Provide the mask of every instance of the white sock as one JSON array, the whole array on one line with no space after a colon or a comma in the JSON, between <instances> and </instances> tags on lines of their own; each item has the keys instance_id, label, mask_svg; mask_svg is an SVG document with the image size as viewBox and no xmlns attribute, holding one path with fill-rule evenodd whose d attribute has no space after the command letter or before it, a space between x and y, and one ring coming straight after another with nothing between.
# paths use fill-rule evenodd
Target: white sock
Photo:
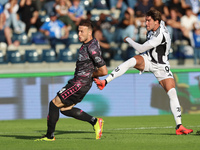
<instances>
[{"instance_id":1,"label":"white sock","mask_svg":"<svg viewBox=\"0 0 200 150\"><path fill-rule=\"evenodd\" d=\"M177 89L173 88L169 90L167 94L168 94L170 101L170 106L173 116L174 114L174 120L175 118L176 125L182 124L181 121L181 109L177 95L176 90Z\"/></svg>"},{"instance_id":2,"label":"white sock","mask_svg":"<svg viewBox=\"0 0 200 150\"><path fill-rule=\"evenodd\" d=\"M108 83L114 79L122 75L130 68L135 66L136 64L136 59L133 57L129 59L128 60L121 64L112 71L110 75L109 73L109 75L106 79L107 83Z\"/></svg>"}]
</instances>

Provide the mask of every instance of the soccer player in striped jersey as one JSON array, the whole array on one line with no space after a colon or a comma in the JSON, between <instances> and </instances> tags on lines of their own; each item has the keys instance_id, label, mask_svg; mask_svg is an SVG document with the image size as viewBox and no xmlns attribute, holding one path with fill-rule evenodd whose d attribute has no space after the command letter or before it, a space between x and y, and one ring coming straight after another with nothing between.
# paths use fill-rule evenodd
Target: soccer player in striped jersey
<instances>
[{"instance_id":1,"label":"soccer player in striped jersey","mask_svg":"<svg viewBox=\"0 0 200 150\"><path fill-rule=\"evenodd\" d=\"M160 12L154 9L152 9L147 12L146 17L147 41L142 44L137 43L128 37L124 38L124 42L130 43L134 49L140 53L140 54L133 57L121 64L113 70L105 80L101 80L97 78L93 79L97 85L97 87L101 90L110 82L114 79L122 75L130 68L135 68L142 72L152 72L159 82L159 83L164 89L168 95L170 100L170 107L174 117L176 124L176 133L177 135L193 133L193 129L187 129L182 125L181 118L181 106L180 106L175 87L175 83L172 72L170 70L170 65L168 60L169 50L170 52L171 42L170 35L164 23L161 19L161 15Z\"/></svg>"}]
</instances>

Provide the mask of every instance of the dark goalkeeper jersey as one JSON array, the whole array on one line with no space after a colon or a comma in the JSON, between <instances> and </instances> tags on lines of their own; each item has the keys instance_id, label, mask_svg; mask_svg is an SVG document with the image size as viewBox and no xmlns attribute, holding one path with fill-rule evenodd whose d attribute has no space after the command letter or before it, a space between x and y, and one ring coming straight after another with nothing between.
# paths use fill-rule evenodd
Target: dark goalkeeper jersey
<instances>
[{"instance_id":1,"label":"dark goalkeeper jersey","mask_svg":"<svg viewBox=\"0 0 200 150\"><path fill-rule=\"evenodd\" d=\"M71 81L72 82L80 85L81 86L91 86L93 81L92 79L92 75L96 68L99 68L105 65L105 61L103 59L101 55L102 54L99 43L95 38L93 39L87 43L83 43L80 49L79 48L77 63L76 61L76 66L75 70L74 77Z\"/></svg>"}]
</instances>

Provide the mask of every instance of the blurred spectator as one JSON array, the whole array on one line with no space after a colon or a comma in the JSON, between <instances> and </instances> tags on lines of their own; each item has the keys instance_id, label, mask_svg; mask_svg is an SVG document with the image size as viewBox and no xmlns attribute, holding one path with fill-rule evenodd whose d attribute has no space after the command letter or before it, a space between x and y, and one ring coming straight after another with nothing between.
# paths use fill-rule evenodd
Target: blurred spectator
<instances>
[{"instance_id":1,"label":"blurred spectator","mask_svg":"<svg viewBox=\"0 0 200 150\"><path fill-rule=\"evenodd\" d=\"M198 0L182 0L182 5L184 9L191 8L194 15L197 15L200 11L200 1Z\"/></svg>"},{"instance_id":2,"label":"blurred spectator","mask_svg":"<svg viewBox=\"0 0 200 150\"><path fill-rule=\"evenodd\" d=\"M44 5L45 1L46 0L32 0L32 3L37 7L35 8L39 11L42 10L42 6Z\"/></svg>"},{"instance_id":3,"label":"blurred spectator","mask_svg":"<svg viewBox=\"0 0 200 150\"><path fill-rule=\"evenodd\" d=\"M97 21L93 19L92 20L92 16L91 11L87 11L86 13L86 17L85 20L87 20L91 21L95 31L96 28L99 28L97 24ZM100 15L101 17L101 14Z\"/></svg>"},{"instance_id":4,"label":"blurred spectator","mask_svg":"<svg viewBox=\"0 0 200 150\"><path fill-rule=\"evenodd\" d=\"M106 15L102 13L100 14L100 18L98 22L97 21L97 26L99 26L102 31L104 36L108 41L108 43L115 42L119 42L120 45L122 43L124 38L127 36L132 37L130 38L136 39L135 33L134 18L134 10L129 7L125 12L125 14L123 18L119 23L118 20L117 20L113 18L109 15ZM112 21L108 21L108 18L112 19L110 20Z\"/></svg>"},{"instance_id":5,"label":"blurred spectator","mask_svg":"<svg viewBox=\"0 0 200 150\"><path fill-rule=\"evenodd\" d=\"M135 6L134 8L135 12L135 16L137 17L141 17L145 16L147 11L150 10L151 7L153 7L153 1L151 0L138 0L138 1Z\"/></svg>"},{"instance_id":6,"label":"blurred spectator","mask_svg":"<svg viewBox=\"0 0 200 150\"><path fill-rule=\"evenodd\" d=\"M58 4L59 0L45 0L43 7L43 8L46 12L47 13L45 14L49 16L51 12L55 11L55 6Z\"/></svg>"},{"instance_id":7,"label":"blurred spectator","mask_svg":"<svg viewBox=\"0 0 200 150\"><path fill-rule=\"evenodd\" d=\"M55 7L55 11L56 11L58 15L58 19L62 21L62 22L73 30L76 30L76 26L75 24L68 15L68 10L71 6L72 5L70 1L68 0L59 0L59 2Z\"/></svg>"},{"instance_id":8,"label":"blurred spectator","mask_svg":"<svg viewBox=\"0 0 200 150\"><path fill-rule=\"evenodd\" d=\"M0 4L0 14L2 14L4 10L4 8L2 4Z\"/></svg>"},{"instance_id":9,"label":"blurred spectator","mask_svg":"<svg viewBox=\"0 0 200 150\"><path fill-rule=\"evenodd\" d=\"M127 8L128 7L133 8L137 1L137 0L132 1L134 0L106 0L106 1L108 8L112 10L113 9L119 9L123 6L121 5L126 5L126 10Z\"/></svg>"},{"instance_id":10,"label":"blurred spectator","mask_svg":"<svg viewBox=\"0 0 200 150\"><path fill-rule=\"evenodd\" d=\"M113 52L110 45L107 41L103 36L103 34L100 29L98 29L94 31L94 36L98 41L100 45L102 52L102 56L104 59L106 63L106 66L110 66L110 60L111 60L113 56Z\"/></svg>"},{"instance_id":11,"label":"blurred spectator","mask_svg":"<svg viewBox=\"0 0 200 150\"><path fill-rule=\"evenodd\" d=\"M135 5L138 0L132 1L134 0L123 0L127 5L129 7L133 9Z\"/></svg>"},{"instance_id":12,"label":"blurred spectator","mask_svg":"<svg viewBox=\"0 0 200 150\"><path fill-rule=\"evenodd\" d=\"M166 24L168 29L169 30L172 41L173 57L179 58L178 59L178 64L182 64L184 63L185 55L184 56L182 41L184 37L182 31L182 26L180 21L180 17L178 16L178 12L177 8L172 7L170 10L170 16L168 17L167 18Z\"/></svg>"},{"instance_id":13,"label":"blurred spectator","mask_svg":"<svg viewBox=\"0 0 200 150\"><path fill-rule=\"evenodd\" d=\"M3 6L10 1L8 0L1 0L0 3L2 6Z\"/></svg>"},{"instance_id":14,"label":"blurred spectator","mask_svg":"<svg viewBox=\"0 0 200 150\"><path fill-rule=\"evenodd\" d=\"M95 21L93 19L92 21L92 16L91 11L87 11L86 14L86 18L85 19L90 21L93 22Z\"/></svg>"},{"instance_id":15,"label":"blurred spectator","mask_svg":"<svg viewBox=\"0 0 200 150\"><path fill-rule=\"evenodd\" d=\"M183 27L182 31L184 34L188 32L189 32L194 29L194 23L198 21L198 17L194 15L191 8L189 6L187 9L186 7L185 14L185 15L181 17L181 24L184 28Z\"/></svg>"},{"instance_id":16,"label":"blurred spectator","mask_svg":"<svg viewBox=\"0 0 200 150\"><path fill-rule=\"evenodd\" d=\"M141 17L135 18L135 26L137 29L135 34L138 35L136 37L136 41L141 44L143 44L146 40L146 33L147 35L146 24L145 19L146 19L144 15L143 17Z\"/></svg>"},{"instance_id":17,"label":"blurred spectator","mask_svg":"<svg viewBox=\"0 0 200 150\"><path fill-rule=\"evenodd\" d=\"M26 24L21 20L19 14L16 14L17 23L18 29L19 30L14 32L18 34L24 33L26 28Z\"/></svg>"},{"instance_id":18,"label":"blurred spectator","mask_svg":"<svg viewBox=\"0 0 200 150\"><path fill-rule=\"evenodd\" d=\"M134 0L106 0L107 6L108 4L108 9L111 11L112 15L112 16L116 18L115 14L115 10L117 9L120 10L120 14L118 20L121 21L123 17L125 12L127 9L127 8L131 8L133 9L137 1L138 0L132 1Z\"/></svg>"},{"instance_id":19,"label":"blurred spectator","mask_svg":"<svg viewBox=\"0 0 200 150\"><path fill-rule=\"evenodd\" d=\"M78 26L81 20L84 19L84 8L82 4L81 6L80 0L72 0L72 5L69 9L69 17L72 18L70 19L74 21L76 26Z\"/></svg>"},{"instance_id":20,"label":"blurred spectator","mask_svg":"<svg viewBox=\"0 0 200 150\"><path fill-rule=\"evenodd\" d=\"M17 49L17 48L19 45L20 44L19 41L15 40L17 41L12 42L12 36L11 38L12 33L11 35L11 30L10 28L5 26L6 20L5 14L3 12L1 13L0 14L0 42L4 42L7 43L7 49Z\"/></svg>"},{"instance_id":21,"label":"blurred spectator","mask_svg":"<svg viewBox=\"0 0 200 150\"><path fill-rule=\"evenodd\" d=\"M167 16L169 16L169 11L167 5L164 5L166 4L161 1L163 0L153 0L153 8L157 10L161 13L161 17L163 21L166 21Z\"/></svg>"},{"instance_id":22,"label":"blurred spectator","mask_svg":"<svg viewBox=\"0 0 200 150\"><path fill-rule=\"evenodd\" d=\"M179 0L170 0L168 6L169 11L171 9L176 9L177 10L177 14L180 18L181 17L185 14L185 11L183 7L182 6L182 0L181 1Z\"/></svg>"},{"instance_id":23,"label":"blurred spectator","mask_svg":"<svg viewBox=\"0 0 200 150\"><path fill-rule=\"evenodd\" d=\"M118 22L118 21L111 16L112 15L107 15L103 13L101 13L99 19L96 23L96 28L100 29L98 28L100 28L102 32L104 37L106 38L109 43L113 42L114 38L113 40L114 37L116 26ZM108 19L109 18L111 19Z\"/></svg>"},{"instance_id":24,"label":"blurred spectator","mask_svg":"<svg viewBox=\"0 0 200 150\"><path fill-rule=\"evenodd\" d=\"M65 44L66 49L69 45L69 39L68 41L69 31L66 25L61 21L57 19L57 16L55 12L51 12L50 15L50 21L48 22L46 22L41 26L40 31L41 32L47 37L50 42L51 48L54 49L54 50L57 55L56 50L56 44L61 43Z\"/></svg>"},{"instance_id":25,"label":"blurred spectator","mask_svg":"<svg viewBox=\"0 0 200 150\"><path fill-rule=\"evenodd\" d=\"M197 16L194 15L191 8L189 6L185 11L185 15L182 16L180 20L181 24L181 28L180 28L183 34L183 37L181 41L179 42L181 43L175 43L179 45L178 54L177 52L178 56L177 54L178 60L178 65L183 65L186 57L187 55L186 51L187 52L190 48L191 50L191 45L190 41L189 34L193 29L193 26L196 21L197 23Z\"/></svg>"},{"instance_id":26,"label":"blurred spectator","mask_svg":"<svg viewBox=\"0 0 200 150\"><path fill-rule=\"evenodd\" d=\"M136 38L136 37L134 33L135 28L134 23L135 19L134 21L134 12L132 8L131 10L130 6L125 12L124 17L120 23L118 24L116 32L117 32L117 36L115 36L116 40L116 42L118 42L122 43L124 38L127 37L129 37L133 39L134 41Z\"/></svg>"},{"instance_id":27,"label":"blurred spectator","mask_svg":"<svg viewBox=\"0 0 200 150\"><path fill-rule=\"evenodd\" d=\"M17 14L17 12L19 8L18 1L16 0L9 0L9 2L5 4L4 11L4 12L6 16L6 26L9 27L13 27L15 33L19 34L23 32L24 26L25 25L20 19Z\"/></svg>"},{"instance_id":28,"label":"blurred spectator","mask_svg":"<svg viewBox=\"0 0 200 150\"><path fill-rule=\"evenodd\" d=\"M181 29L182 26L181 25L180 18L178 14L178 10L177 9L179 8L172 7L170 10L170 15L171 16L167 17L166 23L167 27L170 32L171 38L173 43L177 41L182 39L183 37L183 35Z\"/></svg>"},{"instance_id":29,"label":"blurred spectator","mask_svg":"<svg viewBox=\"0 0 200 150\"><path fill-rule=\"evenodd\" d=\"M190 31L190 36L191 44L194 50L194 62L195 66L196 64L200 64L200 22L196 22L194 25L194 29L191 33ZM197 63L197 60L198 58L199 62Z\"/></svg>"},{"instance_id":30,"label":"blurred spectator","mask_svg":"<svg viewBox=\"0 0 200 150\"><path fill-rule=\"evenodd\" d=\"M21 19L26 25L26 29L25 31L27 35L28 33L28 32L31 26L35 26L37 29L38 31L40 27L43 24L39 18L39 13L35 6L32 2L32 0L21 0L20 2L20 6L19 11L18 11L21 17Z\"/></svg>"},{"instance_id":31,"label":"blurred spectator","mask_svg":"<svg viewBox=\"0 0 200 150\"><path fill-rule=\"evenodd\" d=\"M57 12L59 16L67 16L68 14L68 10L72 5L70 0L59 0L55 7L55 11Z\"/></svg>"}]
</instances>

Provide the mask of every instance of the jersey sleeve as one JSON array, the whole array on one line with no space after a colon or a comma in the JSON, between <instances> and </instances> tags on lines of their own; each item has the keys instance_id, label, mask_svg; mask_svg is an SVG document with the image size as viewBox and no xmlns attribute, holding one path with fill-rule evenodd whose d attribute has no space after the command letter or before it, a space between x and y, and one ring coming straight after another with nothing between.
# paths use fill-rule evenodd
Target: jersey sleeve
<instances>
[{"instance_id":1,"label":"jersey sleeve","mask_svg":"<svg viewBox=\"0 0 200 150\"><path fill-rule=\"evenodd\" d=\"M154 47L156 47L161 44L163 37L163 36L160 32L159 34L153 35L151 39L148 40L149 44L153 46Z\"/></svg>"},{"instance_id":2,"label":"jersey sleeve","mask_svg":"<svg viewBox=\"0 0 200 150\"><path fill-rule=\"evenodd\" d=\"M157 36L153 36L149 41L148 39L149 44L153 46L154 47L156 47L161 44L162 38L160 34L159 36L155 37Z\"/></svg>"},{"instance_id":3,"label":"jersey sleeve","mask_svg":"<svg viewBox=\"0 0 200 150\"><path fill-rule=\"evenodd\" d=\"M90 56L90 57L93 61L96 67L100 68L101 67L105 65L105 62L101 55L102 54L98 41L96 42L98 43L92 43L88 48L88 52Z\"/></svg>"},{"instance_id":4,"label":"jersey sleeve","mask_svg":"<svg viewBox=\"0 0 200 150\"><path fill-rule=\"evenodd\" d=\"M56 20L58 21L58 25L62 28L66 25L60 20Z\"/></svg>"},{"instance_id":5,"label":"jersey sleeve","mask_svg":"<svg viewBox=\"0 0 200 150\"><path fill-rule=\"evenodd\" d=\"M136 50L140 53L142 53L153 48L153 47L149 42L149 41L144 42L146 43L140 44L134 41L129 37L125 39L127 40L126 41Z\"/></svg>"},{"instance_id":6,"label":"jersey sleeve","mask_svg":"<svg viewBox=\"0 0 200 150\"><path fill-rule=\"evenodd\" d=\"M71 13L74 13L74 10L72 5L68 10L70 14Z\"/></svg>"},{"instance_id":7,"label":"jersey sleeve","mask_svg":"<svg viewBox=\"0 0 200 150\"><path fill-rule=\"evenodd\" d=\"M39 28L42 30L48 30L48 22L46 22Z\"/></svg>"}]
</instances>

